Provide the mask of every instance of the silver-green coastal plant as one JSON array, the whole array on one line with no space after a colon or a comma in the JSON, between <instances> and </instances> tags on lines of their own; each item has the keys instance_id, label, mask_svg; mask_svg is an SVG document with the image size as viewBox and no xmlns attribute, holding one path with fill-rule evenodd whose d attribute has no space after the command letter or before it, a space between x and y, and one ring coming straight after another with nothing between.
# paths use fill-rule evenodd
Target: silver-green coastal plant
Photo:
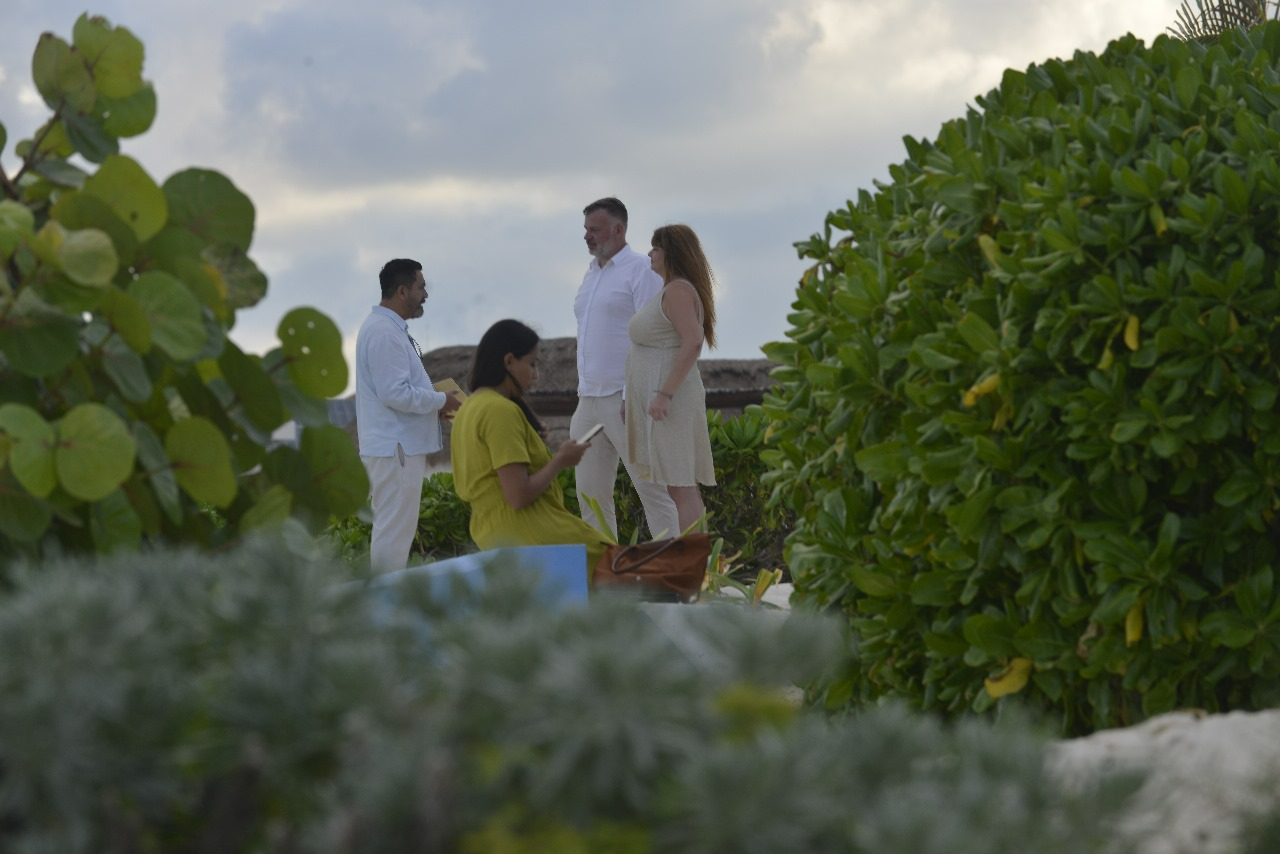
<instances>
[{"instance_id":1,"label":"silver-green coastal plant","mask_svg":"<svg viewBox=\"0 0 1280 854\"><path fill-rule=\"evenodd\" d=\"M254 204L223 175L206 169L186 169L159 183L120 144L148 130L157 112L156 92L142 76L144 46L126 29L86 14L76 21L70 42L46 32L36 47L31 66L34 85L52 114L30 139L17 142L12 152L19 164L13 174L0 171L0 557L45 553L53 543L62 550L103 552L156 540L206 543L297 517L313 527L352 512L366 500L367 478L344 432L329 426L324 398L342 392L348 380L338 329L314 308L295 308L278 325L280 345L262 357L243 352L227 337L238 311L256 304L265 295L267 280L248 255L254 228ZM272 433L292 420L305 425L297 447L272 447ZM8 136L0 124L0 152Z\"/></svg>"},{"instance_id":2,"label":"silver-green coastal plant","mask_svg":"<svg viewBox=\"0 0 1280 854\"><path fill-rule=\"evenodd\" d=\"M907 160L889 168L889 180L828 215L823 232L796 246L812 262L799 287L786 341L766 346L782 387L767 399L769 483L799 516L787 551L799 601L841 610L861 643L861 667L827 698L833 704L895 696L920 709L957 713L1021 704L1054 716L1067 734L1123 725L1176 708L1258 709L1280 702L1280 410L1280 21L1247 32L1229 31L1212 47L1162 36L1149 46L1128 35L1105 49L1005 72L1002 82L929 142L906 138Z\"/></svg>"},{"instance_id":3,"label":"silver-green coastal plant","mask_svg":"<svg viewBox=\"0 0 1280 854\"><path fill-rule=\"evenodd\" d=\"M349 567L277 541L262 540L218 554L168 550L10 567L0 605L0 850L25 852L238 851L318 854L616 852L915 854L1079 854L1135 850L1116 830L1136 780L1106 776L1068 791L1045 771L1045 737L1023 723L949 725L893 707L833 718L802 708L789 685L815 689L850 663L842 622L797 613L786 619L728 606L668 606L665 616L610 599L556 612L539 603L528 569L512 562L490 565L481 586L429 584L425 571L393 588L349 582Z\"/></svg>"}]
</instances>

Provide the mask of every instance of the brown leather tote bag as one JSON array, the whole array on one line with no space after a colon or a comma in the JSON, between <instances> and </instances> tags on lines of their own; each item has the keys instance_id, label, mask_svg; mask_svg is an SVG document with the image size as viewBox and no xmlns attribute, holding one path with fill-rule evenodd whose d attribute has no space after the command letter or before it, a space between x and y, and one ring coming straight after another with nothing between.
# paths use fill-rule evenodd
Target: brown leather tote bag
<instances>
[{"instance_id":1,"label":"brown leather tote bag","mask_svg":"<svg viewBox=\"0 0 1280 854\"><path fill-rule=\"evenodd\" d=\"M711 546L710 536L706 533L690 533L685 536L635 544L610 546L598 561L593 572L593 588L615 592L631 591L647 598L689 601L696 599L704 583Z\"/></svg>"}]
</instances>

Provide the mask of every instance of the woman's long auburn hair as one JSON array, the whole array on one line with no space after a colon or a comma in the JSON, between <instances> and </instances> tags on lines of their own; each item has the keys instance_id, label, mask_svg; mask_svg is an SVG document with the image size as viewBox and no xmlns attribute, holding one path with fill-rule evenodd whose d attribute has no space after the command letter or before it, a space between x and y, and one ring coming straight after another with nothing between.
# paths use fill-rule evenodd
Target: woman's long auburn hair
<instances>
[{"instance_id":1,"label":"woman's long auburn hair","mask_svg":"<svg viewBox=\"0 0 1280 854\"><path fill-rule=\"evenodd\" d=\"M704 339L709 347L715 348L715 312L713 294L714 277L697 236L690 227L681 223L658 227L653 234L651 246L662 250L665 270L665 284L677 279L684 279L693 286L702 303Z\"/></svg>"},{"instance_id":2,"label":"woman's long auburn hair","mask_svg":"<svg viewBox=\"0 0 1280 854\"><path fill-rule=\"evenodd\" d=\"M505 356L509 353L518 359L527 355L541 342L538 334L528 326L514 319L504 319L495 323L485 332L476 348L468 377L467 384L472 392L482 388L498 388L509 375L505 362ZM520 408L528 421L541 435L546 428L525 400L522 388L519 395L512 399Z\"/></svg>"}]
</instances>

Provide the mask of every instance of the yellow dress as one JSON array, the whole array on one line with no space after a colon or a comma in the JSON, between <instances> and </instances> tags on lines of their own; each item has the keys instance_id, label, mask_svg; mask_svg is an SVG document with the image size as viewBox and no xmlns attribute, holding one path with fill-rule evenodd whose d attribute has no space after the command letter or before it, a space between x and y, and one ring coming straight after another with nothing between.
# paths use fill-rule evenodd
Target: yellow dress
<instances>
[{"instance_id":1,"label":"yellow dress","mask_svg":"<svg viewBox=\"0 0 1280 854\"><path fill-rule=\"evenodd\" d=\"M497 473L497 468L514 463L526 464L531 474L547 464L552 457L547 445L529 423L517 404L492 389L480 389L466 400L455 414L451 434L451 463L456 492L471 508L470 534L477 546L484 550L511 546L575 544L586 544L588 576L608 544L597 530L566 509L562 490L555 481L531 504L518 510L512 509L505 499Z\"/></svg>"}]
</instances>

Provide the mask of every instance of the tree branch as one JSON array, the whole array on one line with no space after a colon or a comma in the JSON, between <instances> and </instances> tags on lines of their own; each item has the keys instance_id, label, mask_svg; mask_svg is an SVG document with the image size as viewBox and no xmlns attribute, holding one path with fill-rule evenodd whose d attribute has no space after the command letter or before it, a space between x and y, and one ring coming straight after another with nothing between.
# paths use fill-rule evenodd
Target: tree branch
<instances>
[{"instance_id":1,"label":"tree branch","mask_svg":"<svg viewBox=\"0 0 1280 854\"><path fill-rule=\"evenodd\" d=\"M23 162L18 171L10 181L6 179L6 193L12 188L13 192L13 198L17 198L17 184L24 174L41 161L40 146L50 133L57 122L61 120L61 116L65 106L65 100L57 106L50 118L32 141L30 154Z\"/></svg>"},{"instance_id":2,"label":"tree branch","mask_svg":"<svg viewBox=\"0 0 1280 854\"><path fill-rule=\"evenodd\" d=\"M16 181L9 178L5 172L2 165L0 165L0 186L6 198L17 200L19 196Z\"/></svg>"}]
</instances>

